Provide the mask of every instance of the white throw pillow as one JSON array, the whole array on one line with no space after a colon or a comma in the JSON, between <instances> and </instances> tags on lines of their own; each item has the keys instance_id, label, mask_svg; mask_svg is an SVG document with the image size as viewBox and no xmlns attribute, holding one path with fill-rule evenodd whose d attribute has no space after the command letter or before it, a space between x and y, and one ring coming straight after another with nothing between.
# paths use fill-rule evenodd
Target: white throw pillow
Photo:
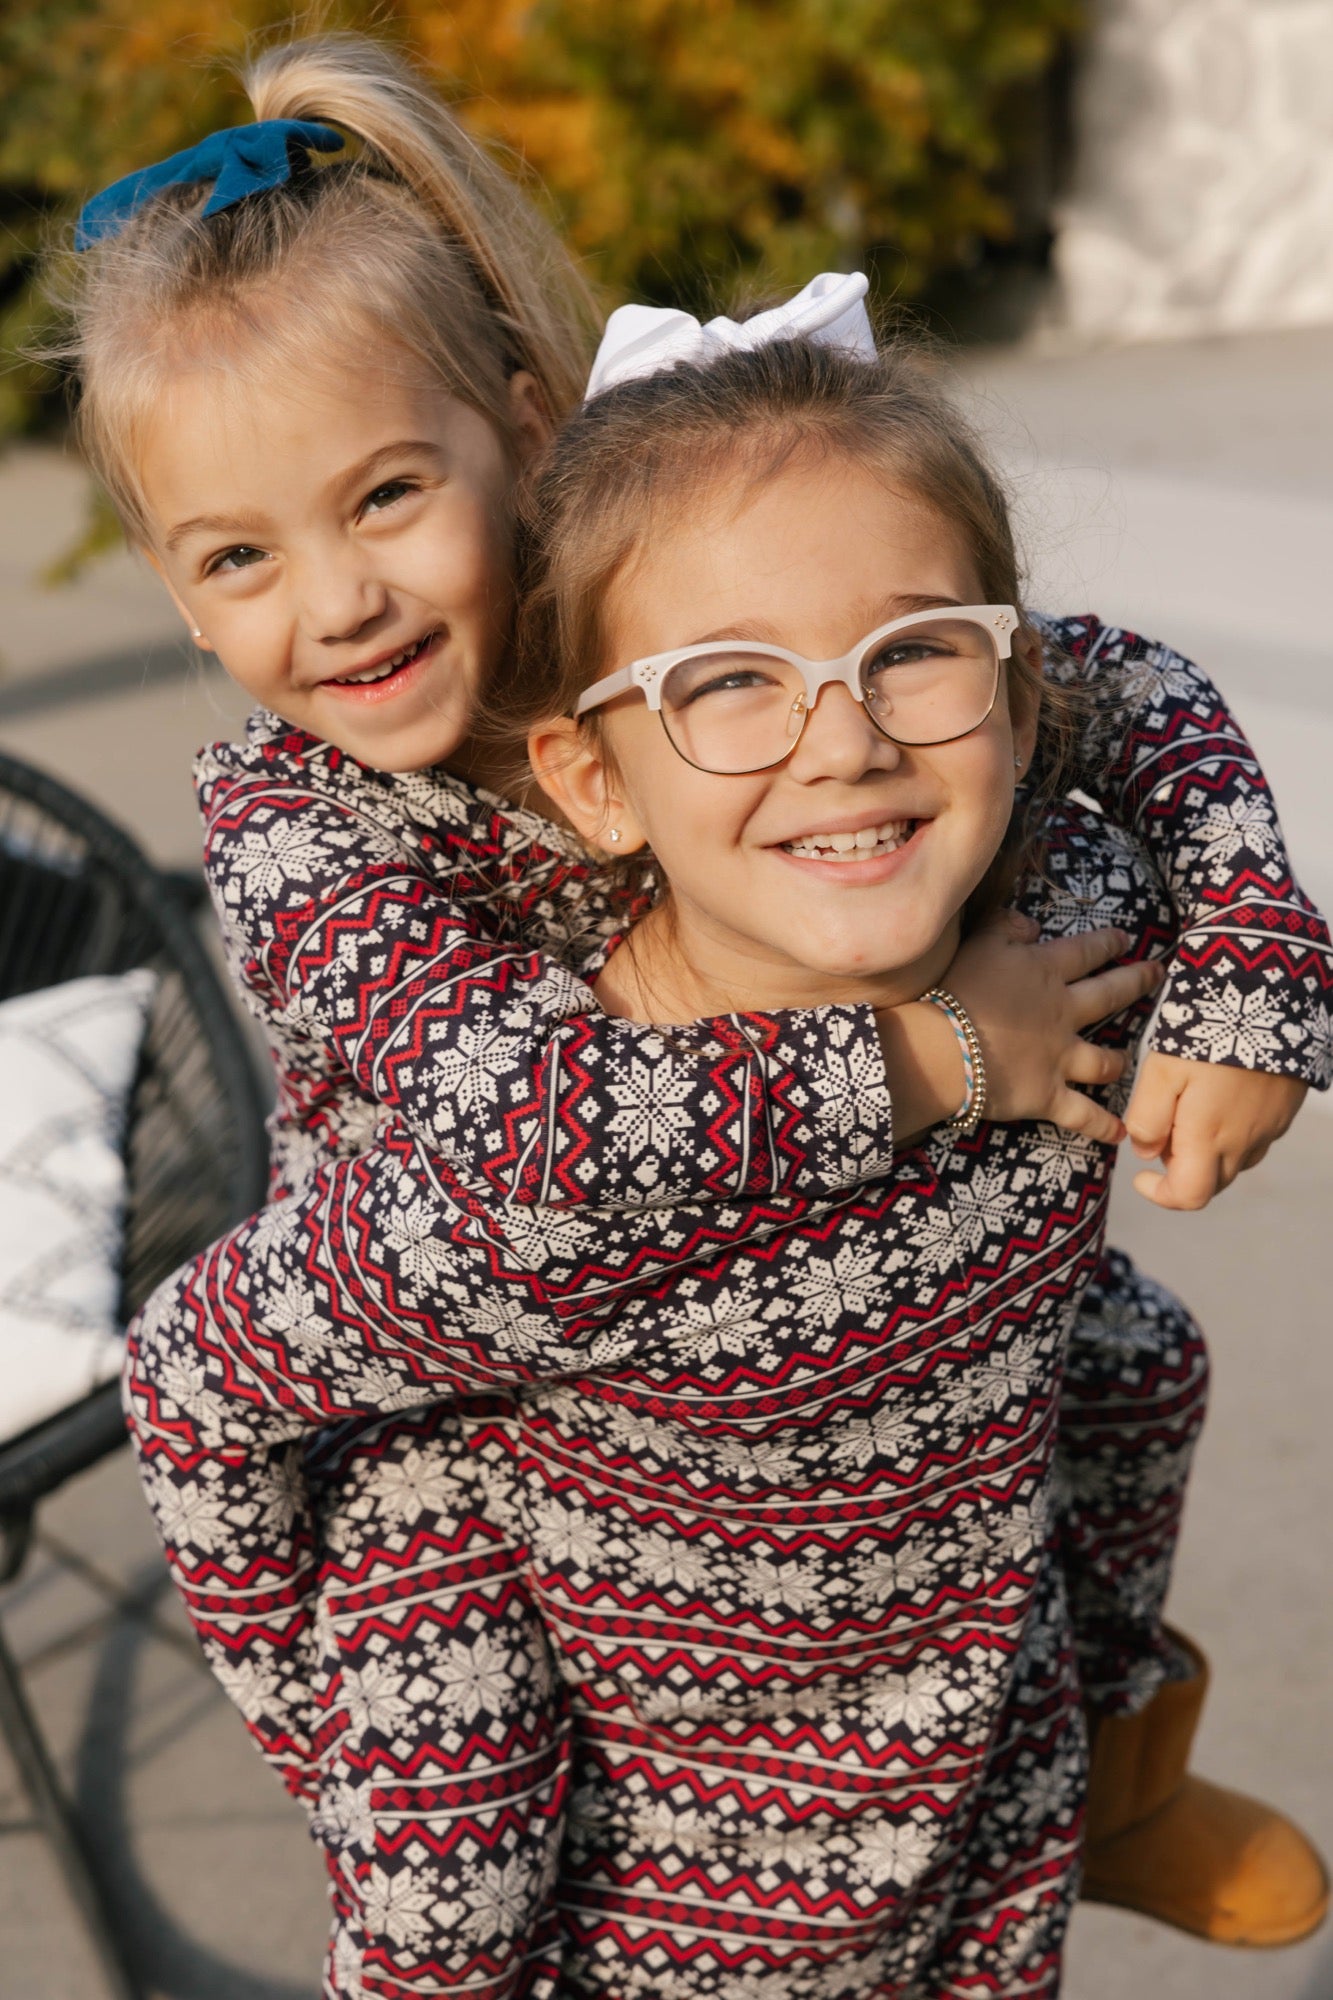
<instances>
[{"instance_id":1,"label":"white throw pillow","mask_svg":"<svg viewBox=\"0 0 1333 2000\"><path fill-rule=\"evenodd\" d=\"M127 1108L156 981L142 969L124 975L85 977L0 1002L0 1440L12 1438L65 1408L117 1373L123 1352L118 1316L119 1278L126 1177L122 1148Z\"/></svg>"}]
</instances>

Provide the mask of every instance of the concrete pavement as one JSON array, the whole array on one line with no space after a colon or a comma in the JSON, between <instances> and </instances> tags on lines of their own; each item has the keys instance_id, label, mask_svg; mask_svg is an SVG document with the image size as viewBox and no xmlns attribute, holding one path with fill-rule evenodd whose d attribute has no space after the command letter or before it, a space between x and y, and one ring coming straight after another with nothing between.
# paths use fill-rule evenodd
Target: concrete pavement
<instances>
[{"instance_id":1,"label":"concrete pavement","mask_svg":"<svg viewBox=\"0 0 1333 2000\"><path fill-rule=\"evenodd\" d=\"M1276 780L1288 830L1310 885L1333 902L1329 768L1333 707L1328 614L1321 600L1333 519L1333 332L1082 354L1017 350L966 355L960 371L1019 488L1035 558L1034 602L1134 623L1198 654L1233 696ZM320 1871L297 1814L247 1749L240 1726L190 1652L125 1458L72 1485L43 1512L39 1549L0 1609L104 1863L154 2000L297 2000L314 1994L322 1923ZM1216 1679L1196 1762L1208 1775L1255 1789L1292 1810L1333 1851L1333 1733L1327 1726L1333 1654L1326 1525L1333 1507L1325 1412L1333 1401L1328 1261L1333 1129L1325 1112L1308 1110L1271 1159L1201 1217L1165 1217L1121 1187L1113 1235L1191 1302L1213 1339L1214 1395L1187 1519L1171 1609L1213 1655ZM166 861L187 862L198 853L187 766L196 743L238 727L245 705L215 669L188 662L154 583L122 557L62 595L35 590L30 575L74 532L79 504L78 475L45 453L20 452L0 463L0 742L96 795ZM1263 1956L1220 1951L1112 1911L1079 1911L1065 1990L1081 2000L1333 2000L1333 1938ZM0 2000L97 2000L96 1979L42 1844L28 1831L14 1777L0 1757Z\"/></svg>"}]
</instances>

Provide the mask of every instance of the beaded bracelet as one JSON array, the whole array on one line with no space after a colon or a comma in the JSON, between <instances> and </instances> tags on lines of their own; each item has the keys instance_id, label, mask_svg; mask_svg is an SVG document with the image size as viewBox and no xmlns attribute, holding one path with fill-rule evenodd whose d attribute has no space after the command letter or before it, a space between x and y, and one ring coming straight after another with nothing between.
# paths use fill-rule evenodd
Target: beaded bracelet
<instances>
[{"instance_id":1,"label":"beaded bracelet","mask_svg":"<svg viewBox=\"0 0 1333 2000\"><path fill-rule=\"evenodd\" d=\"M940 1008L949 1020L959 1042L963 1058L965 1077L965 1095L958 1112L945 1123L944 1129L954 1136L969 1137L975 1132L985 1113L987 1094L987 1079L982 1046L973 1021L956 997L944 989L932 988L921 996L922 1000Z\"/></svg>"}]
</instances>

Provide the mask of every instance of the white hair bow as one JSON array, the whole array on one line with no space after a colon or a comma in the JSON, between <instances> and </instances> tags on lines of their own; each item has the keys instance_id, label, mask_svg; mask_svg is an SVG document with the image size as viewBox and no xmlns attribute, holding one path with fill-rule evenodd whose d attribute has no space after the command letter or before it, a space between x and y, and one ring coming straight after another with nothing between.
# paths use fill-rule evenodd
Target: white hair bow
<instances>
[{"instance_id":1,"label":"white hair bow","mask_svg":"<svg viewBox=\"0 0 1333 2000\"><path fill-rule=\"evenodd\" d=\"M610 315L589 379L585 402L622 383L662 372L681 362L700 364L729 351L752 350L779 340L803 337L844 350L861 359L872 360L876 352L872 328L863 301L869 285L865 274L820 273L786 303L738 324L722 315L704 324L682 310L625 305Z\"/></svg>"}]
</instances>

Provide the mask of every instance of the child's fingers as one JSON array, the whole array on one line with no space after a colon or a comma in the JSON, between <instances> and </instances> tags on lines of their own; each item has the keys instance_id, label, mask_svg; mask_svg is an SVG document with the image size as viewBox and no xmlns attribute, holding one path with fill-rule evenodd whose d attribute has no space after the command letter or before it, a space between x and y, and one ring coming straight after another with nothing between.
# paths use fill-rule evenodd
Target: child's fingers
<instances>
[{"instance_id":1,"label":"child's fingers","mask_svg":"<svg viewBox=\"0 0 1333 2000\"><path fill-rule=\"evenodd\" d=\"M1062 980L1067 984L1078 982L1127 950L1131 941L1128 933L1118 927L1109 926L1076 936L1049 940L1042 945L1042 949Z\"/></svg>"},{"instance_id":2,"label":"child's fingers","mask_svg":"<svg viewBox=\"0 0 1333 2000\"><path fill-rule=\"evenodd\" d=\"M1125 1115L1125 1124L1135 1151L1143 1158L1155 1158L1161 1156L1171 1137L1179 1099L1184 1087L1183 1073L1179 1067L1157 1059L1150 1053L1142 1062Z\"/></svg>"},{"instance_id":3,"label":"child's fingers","mask_svg":"<svg viewBox=\"0 0 1333 2000\"><path fill-rule=\"evenodd\" d=\"M1137 961L1080 978L1069 986L1070 1016L1075 1027L1083 1028L1118 1012L1155 991L1162 981L1163 973L1158 961Z\"/></svg>"},{"instance_id":4,"label":"child's fingers","mask_svg":"<svg viewBox=\"0 0 1333 2000\"><path fill-rule=\"evenodd\" d=\"M1117 1116L1078 1091L1066 1088L1061 1090L1054 1101L1049 1114L1051 1121L1064 1130L1075 1132L1109 1145L1118 1145L1125 1136L1123 1124Z\"/></svg>"},{"instance_id":5,"label":"child's fingers","mask_svg":"<svg viewBox=\"0 0 1333 2000\"><path fill-rule=\"evenodd\" d=\"M1205 1208L1219 1190L1222 1163L1218 1155L1206 1147L1179 1147L1173 1145L1166 1162L1166 1170L1162 1175L1146 1169L1134 1175L1133 1185L1136 1191L1156 1205L1173 1211L1194 1212Z\"/></svg>"},{"instance_id":6,"label":"child's fingers","mask_svg":"<svg viewBox=\"0 0 1333 2000\"><path fill-rule=\"evenodd\" d=\"M1083 1085L1103 1086L1115 1082L1123 1075L1128 1059L1124 1052L1100 1046L1082 1039L1076 1039L1069 1045L1063 1065L1066 1081Z\"/></svg>"}]
</instances>

